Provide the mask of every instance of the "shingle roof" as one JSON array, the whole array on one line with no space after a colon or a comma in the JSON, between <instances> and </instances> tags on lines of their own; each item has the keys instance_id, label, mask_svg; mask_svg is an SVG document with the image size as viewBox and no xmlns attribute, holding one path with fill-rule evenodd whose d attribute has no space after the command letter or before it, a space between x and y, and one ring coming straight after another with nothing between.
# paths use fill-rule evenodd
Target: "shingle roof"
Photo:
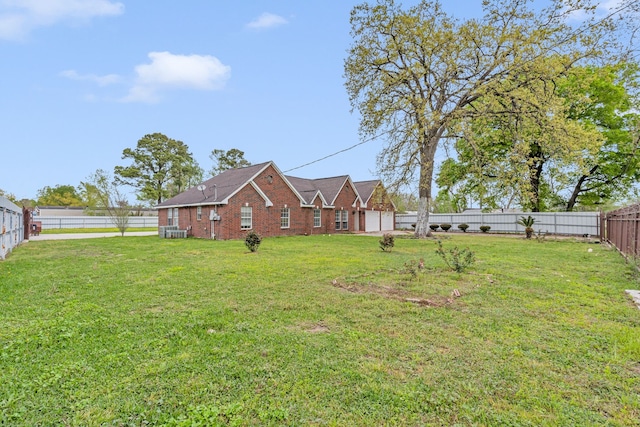
<instances>
[{"instance_id":1,"label":"shingle roof","mask_svg":"<svg viewBox=\"0 0 640 427\"><path fill-rule=\"evenodd\" d=\"M314 184L318 190L322 193L326 200L329 205L333 205L340 191L345 184L349 178L348 174L343 176L331 177L327 178L315 179L313 180Z\"/></svg>"},{"instance_id":2,"label":"shingle roof","mask_svg":"<svg viewBox=\"0 0 640 427\"><path fill-rule=\"evenodd\" d=\"M251 181L254 176L258 174L273 162L267 162L240 168L227 170L216 176L202 183L206 188L203 190L198 190L199 186L193 187L157 205L157 207L162 208L171 206L206 205L222 204L227 203L227 199L234 194Z\"/></svg>"},{"instance_id":3,"label":"shingle roof","mask_svg":"<svg viewBox=\"0 0 640 427\"><path fill-rule=\"evenodd\" d=\"M206 205L226 204L228 199L249 183L260 173L270 165L281 174L274 162L270 161L241 168L227 170L195 187L189 189L157 205L157 208ZM313 203L316 197L320 197L325 206L332 206L340 191L346 183L351 181L357 196L362 199L363 203L370 198L375 188L380 181L376 180L353 183L348 175L315 179L308 179L289 176L283 176L292 189L298 194L303 204L309 205Z\"/></svg>"},{"instance_id":4,"label":"shingle roof","mask_svg":"<svg viewBox=\"0 0 640 427\"><path fill-rule=\"evenodd\" d=\"M372 180L368 181L364 181L354 182L354 186L355 186L365 206L369 201L372 196L375 189L380 183L380 180Z\"/></svg>"}]
</instances>

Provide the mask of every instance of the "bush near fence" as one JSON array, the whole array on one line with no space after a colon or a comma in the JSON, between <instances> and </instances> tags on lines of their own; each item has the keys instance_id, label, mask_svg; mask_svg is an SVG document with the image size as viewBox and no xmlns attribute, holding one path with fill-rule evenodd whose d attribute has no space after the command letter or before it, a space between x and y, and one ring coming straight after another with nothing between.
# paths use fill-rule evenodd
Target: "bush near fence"
<instances>
[{"instance_id":1,"label":"bush near fence","mask_svg":"<svg viewBox=\"0 0 640 427\"><path fill-rule=\"evenodd\" d=\"M112 228L116 227L110 217L106 216L37 216L33 219L42 223L42 230L73 228ZM158 228L158 217L146 216L131 216L129 219L129 228Z\"/></svg>"},{"instance_id":2,"label":"bush near fence","mask_svg":"<svg viewBox=\"0 0 640 427\"><path fill-rule=\"evenodd\" d=\"M22 209L4 197L0 196L0 259L4 260L9 253L24 240L24 218Z\"/></svg>"},{"instance_id":3,"label":"bush near fence","mask_svg":"<svg viewBox=\"0 0 640 427\"><path fill-rule=\"evenodd\" d=\"M516 223L521 217L531 215L536 221L533 227L536 233L540 232L559 235L600 236L600 212L549 212L493 213L471 212L473 213L429 214L429 221L432 225L445 223L453 225L452 230L456 231L459 224L465 223L469 225L467 232L479 232L482 225L487 225L491 227L491 232L504 233L524 233L524 227ZM413 226L417 220L417 214L396 214L396 229L403 229L414 230Z\"/></svg>"}]
</instances>

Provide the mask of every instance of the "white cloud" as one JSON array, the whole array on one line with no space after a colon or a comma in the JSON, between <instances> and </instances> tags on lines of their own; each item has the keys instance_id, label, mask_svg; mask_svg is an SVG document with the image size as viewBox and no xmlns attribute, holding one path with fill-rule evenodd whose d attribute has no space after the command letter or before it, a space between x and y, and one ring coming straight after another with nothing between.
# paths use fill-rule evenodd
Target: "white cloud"
<instances>
[{"instance_id":1,"label":"white cloud","mask_svg":"<svg viewBox=\"0 0 640 427\"><path fill-rule=\"evenodd\" d=\"M151 103L159 101L161 91L174 88L183 88L201 90L213 90L222 89L230 76L231 68L223 63L215 57L207 55L175 55L168 52L152 52L148 54L152 63L135 66L136 78L134 85L130 90L127 96L122 99L123 102L147 102Z\"/></svg>"},{"instance_id":2,"label":"white cloud","mask_svg":"<svg viewBox=\"0 0 640 427\"><path fill-rule=\"evenodd\" d=\"M256 19L250 22L246 26L247 28L260 30L261 29L266 29L275 27L289 23L286 19L278 15L266 12L265 12Z\"/></svg>"},{"instance_id":3,"label":"white cloud","mask_svg":"<svg viewBox=\"0 0 640 427\"><path fill-rule=\"evenodd\" d=\"M74 70L66 70L60 73L61 76L68 78L72 80L81 80L88 81L96 83L100 86L106 86L112 84L119 83L122 79L121 77L115 74L111 74L100 76L93 74L85 74L83 75L79 74Z\"/></svg>"},{"instance_id":4,"label":"white cloud","mask_svg":"<svg viewBox=\"0 0 640 427\"><path fill-rule=\"evenodd\" d=\"M120 15L125 11L122 3L109 0L0 0L0 39L15 40L23 38L35 28L54 25L60 22L68 21L75 22L85 22L95 17Z\"/></svg>"}]
</instances>

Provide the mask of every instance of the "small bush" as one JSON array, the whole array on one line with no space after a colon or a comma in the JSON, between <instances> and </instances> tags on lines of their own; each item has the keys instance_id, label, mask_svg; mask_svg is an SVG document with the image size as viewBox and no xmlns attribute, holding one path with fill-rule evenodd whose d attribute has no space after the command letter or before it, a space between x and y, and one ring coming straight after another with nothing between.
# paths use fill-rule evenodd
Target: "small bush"
<instances>
[{"instance_id":1,"label":"small bush","mask_svg":"<svg viewBox=\"0 0 640 427\"><path fill-rule=\"evenodd\" d=\"M485 233L489 231L491 228L491 227L487 225L483 225L479 227L480 230Z\"/></svg>"},{"instance_id":2,"label":"small bush","mask_svg":"<svg viewBox=\"0 0 640 427\"><path fill-rule=\"evenodd\" d=\"M447 223L442 223L444 224L440 224L440 228L446 232L452 227L452 225Z\"/></svg>"},{"instance_id":3,"label":"small bush","mask_svg":"<svg viewBox=\"0 0 640 427\"><path fill-rule=\"evenodd\" d=\"M466 232L466 231L469 227L469 225L465 223L463 223L458 225L458 228L464 232Z\"/></svg>"},{"instance_id":4,"label":"small bush","mask_svg":"<svg viewBox=\"0 0 640 427\"><path fill-rule=\"evenodd\" d=\"M471 251L468 247L461 250L456 246L452 249L446 250L442 247L442 243L439 239L437 242L438 247L435 252L442 258L449 268L459 273L463 272L468 267L475 262L475 253Z\"/></svg>"},{"instance_id":5,"label":"small bush","mask_svg":"<svg viewBox=\"0 0 640 427\"><path fill-rule=\"evenodd\" d=\"M379 241L380 248L384 251L391 251L395 244L395 238L393 234L391 233L385 233Z\"/></svg>"},{"instance_id":6,"label":"small bush","mask_svg":"<svg viewBox=\"0 0 640 427\"><path fill-rule=\"evenodd\" d=\"M430 224L429 227L430 227L432 231L436 231L440 226L439 224Z\"/></svg>"},{"instance_id":7,"label":"small bush","mask_svg":"<svg viewBox=\"0 0 640 427\"><path fill-rule=\"evenodd\" d=\"M248 232L245 238L245 244L247 247L251 252L255 252L257 251L262 239L262 237L258 235L254 230Z\"/></svg>"}]
</instances>

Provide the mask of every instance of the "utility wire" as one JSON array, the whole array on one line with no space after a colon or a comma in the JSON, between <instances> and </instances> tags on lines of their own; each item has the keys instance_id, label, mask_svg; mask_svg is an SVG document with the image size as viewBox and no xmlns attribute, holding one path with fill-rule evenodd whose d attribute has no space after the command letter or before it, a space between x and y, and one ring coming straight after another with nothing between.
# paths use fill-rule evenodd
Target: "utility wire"
<instances>
[{"instance_id":1,"label":"utility wire","mask_svg":"<svg viewBox=\"0 0 640 427\"><path fill-rule=\"evenodd\" d=\"M312 161L296 167L283 171L283 173L287 173L291 171L299 169L321 161L347 151L371 141L376 139L381 136L390 132L388 131L383 133L364 140L358 143L346 148L323 157Z\"/></svg>"}]
</instances>

